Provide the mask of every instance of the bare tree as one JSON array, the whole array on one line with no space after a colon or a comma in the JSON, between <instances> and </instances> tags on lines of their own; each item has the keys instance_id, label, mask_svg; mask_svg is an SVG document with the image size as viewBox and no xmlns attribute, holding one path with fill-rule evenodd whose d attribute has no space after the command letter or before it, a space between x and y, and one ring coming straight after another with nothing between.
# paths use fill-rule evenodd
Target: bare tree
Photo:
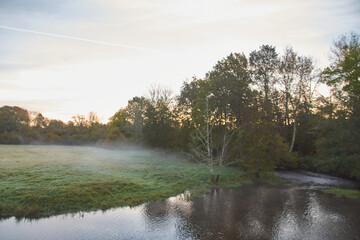
<instances>
[{"instance_id":1,"label":"bare tree","mask_svg":"<svg viewBox=\"0 0 360 240\"><path fill-rule=\"evenodd\" d=\"M164 87L160 85L152 85L149 90L149 98L152 104L159 103L170 103L170 102L172 99L172 90L166 87Z\"/></svg>"},{"instance_id":2,"label":"bare tree","mask_svg":"<svg viewBox=\"0 0 360 240\"><path fill-rule=\"evenodd\" d=\"M84 127L86 127L88 125L88 121L86 119L85 115L79 114L76 115L72 117L72 122L73 122L75 126Z\"/></svg>"},{"instance_id":3,"label":"bare tree","mask_svg":"<svg viewBox=\"0 0 360 240\"><path fill-rule=\"evenodd\" d=\"M98 122L100 121L98 116L97 113L96 113L92 111L91 110L88 114L88 121L89 125L92 125L96 123L100 123Z\"/></svg>"},{"instance_id":4,"label":"bare tree","mask_svg":"<svg viewBox=\"0 0 360 240\"><path fill-rule=\"evenodd\" d=\"M289 110L290 106L290 100L292 92L292 87L295 77L297 65L297 55L292 48L293 47L287 47L284 56L282 56L279 69L281 75L280 82L283 87L283 92L285 95L285 121L287 126L291 125L290 124L290 115Z\"/></svg>"},{"instance_id":5,"label":"bare tree","mask_svg":"<svg viewBox=\"0 0 360 240\"><path fill-rule=\"evenodd\" d=\"M192 151L196 158L200 159L206 163L209 167L211 180L213 183L217 183L219 178L219 174L215 178L215 160L213 154L214 149L212 135L213 124L211 124L212 117L210 116L209 101L210 95L206 97L205 102L204 110L205 114L205 126L201 126L200 123L196 128L195 133L193 136L193 142L200 142L200 145L193 145Z\"/></svg>"}]
</instances>

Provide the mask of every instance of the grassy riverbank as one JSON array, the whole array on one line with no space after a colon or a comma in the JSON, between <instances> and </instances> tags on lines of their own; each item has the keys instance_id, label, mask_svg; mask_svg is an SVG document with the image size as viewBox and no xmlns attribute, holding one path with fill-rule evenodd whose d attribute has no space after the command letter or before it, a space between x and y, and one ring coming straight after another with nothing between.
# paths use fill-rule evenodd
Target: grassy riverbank
<instances>
[{"instance_id":1,"label":"grassy riverbank","mask_svg":"<svg viewBox=\"0 0 360 240\"><path fill-rule=\"evenodd\" d=\"M326 189L322 190L323 192L333 194L339 197L343 197L355 199L360 199L360 191L358 190L341 189L337 188L332 188L330 189Z\"/></svg>"},{"instance_id":2,"label":"grassy riverbank","mask_svg":"<svg viewBox=\"0 0 360 240\"><path fill-rule=\"evenodd\" d=\"M109 150L92 147L44 146L18 146L0 145L0 218L6 218L11 216L35 218L71 212L95 210L127 205L134 206L146 202L175 195L180 193L187 189L194 189L198 191L205 191L208 187L209 172L207 166L161 156L148 151L122 150ZM220 180L222 186L238 186L247 181L242 171L232 168L223 168Z\"/></svg>"}]
</instances>

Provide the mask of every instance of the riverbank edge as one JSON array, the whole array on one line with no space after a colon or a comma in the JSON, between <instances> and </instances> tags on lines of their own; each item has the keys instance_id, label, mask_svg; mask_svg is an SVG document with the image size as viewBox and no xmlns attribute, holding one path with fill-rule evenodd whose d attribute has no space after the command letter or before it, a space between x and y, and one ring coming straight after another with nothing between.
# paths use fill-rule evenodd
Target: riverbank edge
<instances>
[{"instance_id":1,"label":"riverbank edge","mask_svg":"<svg viewBox=\"0 0 360 240\"><path fill-rule=\"evenodd\" d=\"M14 217L19 221L23 219L31 220L35 220L43 218L48 218L53 216L83 213L102 210L104 212L108 210L120 207L135 207L140 205L157 201L176 196L185 192L189 192L189 200L205 194L209 194L213 189L228 188L236 188L245 185L261 184L274 185L286 182L287 180L276 176L272 173L268 172L260 173L260 178L256 178L254 174L250 173L239 174L237 178L228 180L225 182L220 181L218 184L211 183L210 178L205 182L198 181L193 187L179 190L171 189L169 187L169 194L165 194L160 191L158 195L144 196L141 200L131 199L120 204L98 206L98 207L71 209L64 208L59 211L53 212L49 209L42 209L35 206L33 208L17 206L10 212L5 210L6 206L0 205L0 221L13 217Z\"/></svg>"}]
</instances>

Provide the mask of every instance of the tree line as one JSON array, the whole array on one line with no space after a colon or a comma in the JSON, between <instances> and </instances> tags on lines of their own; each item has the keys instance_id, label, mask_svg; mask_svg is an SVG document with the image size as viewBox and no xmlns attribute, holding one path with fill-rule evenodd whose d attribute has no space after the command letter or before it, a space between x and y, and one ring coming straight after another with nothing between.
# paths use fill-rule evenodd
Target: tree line
<instances>
[{"instance_id":1,"label":"tree line","mask_svg":"<svg viewBox=\"0 0 360 240\"><path fill-rule=\"evenodd\" d=\"M57 120L47 119L39 113L34 113L18 107L4 106L0 108L0 143L11 144L41 143L62 144L103 144L124 143L141 144L148 147L186 153L192 156L194 160L209 164L211 180L216 183L221 175L221 167L228 165L242 168L257 175L278 168L299 168L360 179L360 57L359 34L350 33L335 40L331 50L331 64L324 69L318 69L311 57L301 55L291 47L287 47L283 53L279 54L274 46L263 45L250 53L248 57L243 53L233 53L217 62L213 68L202 78L194 77L189 81L184 82L178 96L173 96L172 91L164 87L156 86L151 88L147 97L141 96L133 97L124 108L119 109L109 120L107 124L100 123L96 114L91 112L88 116L76 115L67 123ZM327 85L330 91L330 95L324 95L319 89L319 85Z\"/></svg>"}]
</instances>

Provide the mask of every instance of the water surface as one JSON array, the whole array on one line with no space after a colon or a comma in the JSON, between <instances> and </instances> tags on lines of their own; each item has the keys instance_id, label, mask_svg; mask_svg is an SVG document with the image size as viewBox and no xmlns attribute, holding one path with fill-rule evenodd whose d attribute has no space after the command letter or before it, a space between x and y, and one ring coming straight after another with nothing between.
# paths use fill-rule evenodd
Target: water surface
<instances>
[{"instance_id":1,"label":"water surface","mask_svg":"<svg viewBox=\"0 0 360 240\"><path fill-rule=\"evenodd\" d=\"M0 239L80 239L243 239L360 239L360 200L348 199L321 192L317 188L332 186L353 188L359 187L356 183L338 178L304 172L279 172L278 175L293 180L293 182L275 186L267 185L249 185L234 189L218 189L202 196L190 199L187 193L174 197L138 206L133 208L127 207L112 209L105 212L100 211L70 215L62 215L36 220L17 220L13 218L7 219L0 222Z\"/></svg>"}]
</instances>

